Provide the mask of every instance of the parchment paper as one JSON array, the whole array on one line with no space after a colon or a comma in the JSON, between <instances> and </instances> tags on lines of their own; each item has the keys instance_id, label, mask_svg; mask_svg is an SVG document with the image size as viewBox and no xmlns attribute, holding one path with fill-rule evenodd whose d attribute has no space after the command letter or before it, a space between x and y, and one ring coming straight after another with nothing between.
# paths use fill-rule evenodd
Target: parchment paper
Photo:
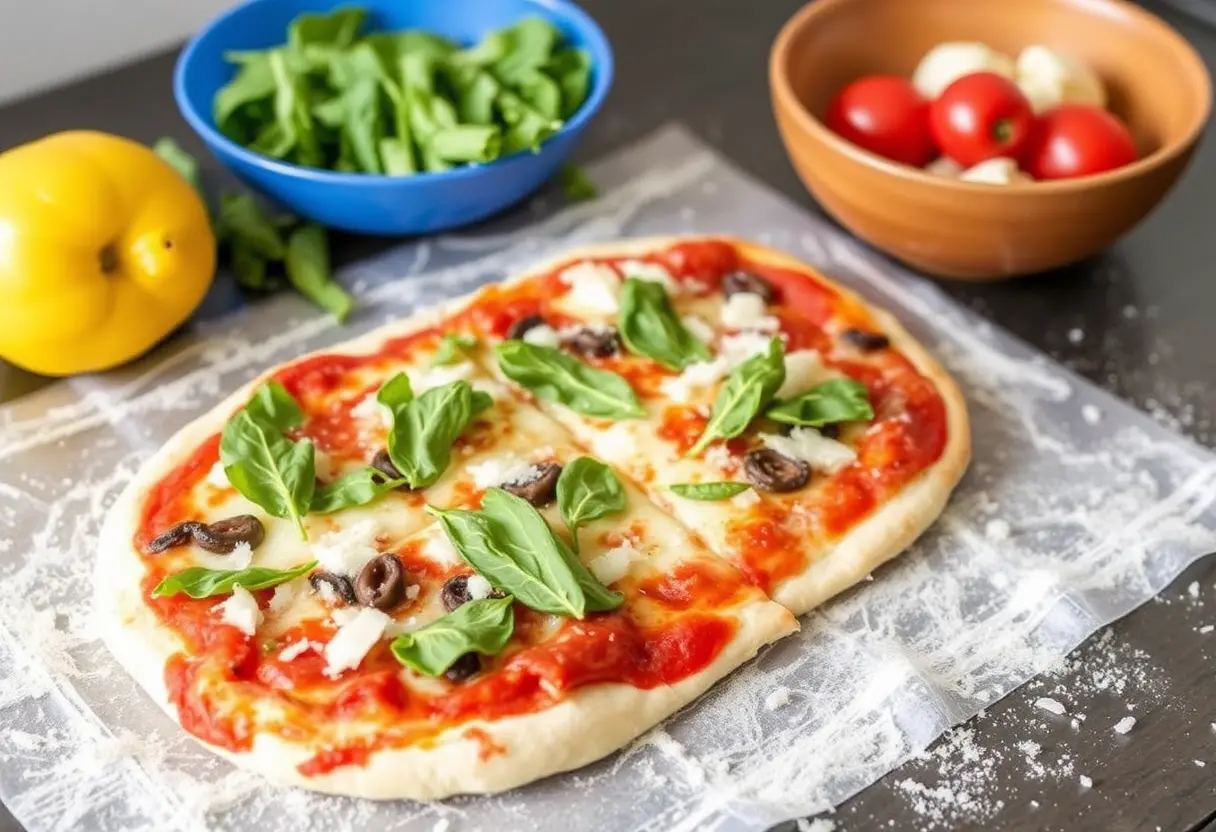
<instances>
[{"instance_id":1,"label":"parchment paper","mask_svg":"<svg viewBox=\"0 0 1216 832\"><path fill-rule=\"evenodd\" d=\"M291 296L276 298L209 322L132 369L58 384L0 409L0 796L30 830L384 830L753 829L825 809L858 791L1073 648L1095 630L1147 600L1195 558L1216 548L1216 460L949 301L933 284L902 270L747 178L674 127L590 168L602 198L570 208L537 202L508 220L477 232L417 241L346 270L343 277L359 289L363 306L351 325L341 329ZM428 806L328 798L268 785L203 751L152 705L97 641L88 599L95 535L107 507L140 464L172 433L258 371L302 352L351 337L418 306L465 292L570 245L638 234L730 231L798 254L900 316L959 379L972 411L976 460L945 515L914 548L864 584L804 619L802 633L779 643L634 746L595 765L494 798L462 798ZM231 302L221 291L212 305Z\"/></svg>"}]
</instances>

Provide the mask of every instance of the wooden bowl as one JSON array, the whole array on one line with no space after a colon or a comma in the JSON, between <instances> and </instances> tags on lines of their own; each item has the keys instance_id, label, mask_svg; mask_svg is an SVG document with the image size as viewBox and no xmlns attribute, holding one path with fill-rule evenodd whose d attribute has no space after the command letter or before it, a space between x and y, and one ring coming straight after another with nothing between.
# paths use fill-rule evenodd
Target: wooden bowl
<instances>
[{"instance_id":1,"label":"wooden bowl","mask_svg":"<svg viewBox=\"0 0 1216 832\"><path fill-rule=\"evenodd\" d=\"M1136 225L1166 194L1185 167L1206 124L1211 104L1211 83L1201 58L1179 34L1150 13L1120 0L815 0L786 23L773 45L770 60L770 86L777 123L789 156L803 182L826 211L858 236L895 257L931 274L985 281L1060 267L1100 251ZM1128 123L1142 155L1133 165L1092 177L1004 186L974 184L938 177L867 152L830 131L821 120L831 99L845 84L865 74L888 73L909 77L922 56L939 42L976 40L1011 55L1036 42L1073 54L1099 74L1107 89L1111 109Z\"/></svg>"}]
</instances>

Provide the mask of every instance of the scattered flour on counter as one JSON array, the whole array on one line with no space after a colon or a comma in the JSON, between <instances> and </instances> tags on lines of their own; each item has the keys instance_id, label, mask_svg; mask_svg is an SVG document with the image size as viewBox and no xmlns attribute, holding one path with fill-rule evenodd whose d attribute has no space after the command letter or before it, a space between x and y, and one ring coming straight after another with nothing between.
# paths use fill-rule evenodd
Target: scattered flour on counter
<instances>
[{"instance_id":1,"label":"scattered flour on counter","mask_svg":"<svg viewBox=\"0 0 1216 832\"><path fill-rule=\"evenodd\" d=\"M1082 788L1087 789L1092 788L1093 784L1093 780L1088 776L1084 775L1080 775L1079 782Z\"/></svg>"},{"instance_id":2,"label":"scattered flour on counter","mask_svg":"<svg viewBox=\"0 0 1216 832\"><path fill-rule=\"evenodd\" d=\"M1065 713L1066 709L1064 705L1055 699L1048 697L1041 697L1034 703L1036 707L1056 715L1061 715Z\"/></svg>"},{"instance_id":3,"label":"scattered flour on counter","mask_svg":"<svg viewBox=\"0 0 1216 832\"><path fill-rule=\"evenodd\" d=\"M1097 406L1090 404L1082 405L1081 414L1085 422L1091 425L1095 425L1101 421L1102 417L1102 412Z\"/></svg>"},{"instance_id":4,"label":"scattered flour on counter","mask_svg":"<svg viewBox=\"0 0 1216 832\"><path fill-rule=\"evenodd\" d=\"M782 686L774 689L764 700L764 706L767 710L772 711L776 710L788 704L791 698L791 693L789 688Z\"/></svg>"},{"instance_id":5,"label":"scattered flour on counter","mask_svg":"<svg viewBox=\"0 0 1216 832\"><path fill-rule=\"evenodd\" d=\"M1006 540L1010 537L1011 531L1010 523L997 517L988 521L985 526L985 536L989 541L998 542Z\"/></svg>"}]
</instances>

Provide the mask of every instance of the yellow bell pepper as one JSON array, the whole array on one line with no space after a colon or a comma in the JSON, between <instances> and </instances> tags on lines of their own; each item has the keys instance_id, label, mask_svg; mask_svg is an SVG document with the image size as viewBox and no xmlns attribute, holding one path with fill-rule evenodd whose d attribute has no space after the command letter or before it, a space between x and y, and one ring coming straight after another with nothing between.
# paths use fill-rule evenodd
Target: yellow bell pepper
<instances>
[{"instance_id":1,"label":"yellow bell pepper","mask_svg":"<svg viewBox=\"0 0 1216 832\"><path fill-rule=\"evenodd\" d=\"M190 184L148 148L127 139L96 132L68 132L52 135L0 154L0 358L35 372L50 375L67 375L110 368L144 353L180 325L200 303L214 278L216 248L205 206Z\"/></svg>"}]
</instances>

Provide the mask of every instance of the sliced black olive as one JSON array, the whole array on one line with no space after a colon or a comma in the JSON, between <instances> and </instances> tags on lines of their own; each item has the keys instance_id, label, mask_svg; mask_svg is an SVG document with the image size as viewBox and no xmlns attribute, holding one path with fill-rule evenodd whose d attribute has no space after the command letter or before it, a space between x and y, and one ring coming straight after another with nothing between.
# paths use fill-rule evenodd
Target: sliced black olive
<instances>
[{"instance_id":1,"label":"sliced black olive","mask_svg":"<svg viewBox=\"0 0 1216 832\"><path fill-rule=\"evenodd\" d=\"M840 434L840 425L835 423L820 426L817 430L820 434L826 438L835 440L839 438Z\"/></svg>"},{"instance_id":2,"label":"sliced black olive","mask_svg":"<svg viewBox=\"0 0 1216 832\"><path fill-rule=\"evenodd\" d=\"M146 548L149 553L158 554L170 549L187 544L194 537L195 529L203 525L196 521L187 521L178 524L161 533L150 542Z\"/></svg>"},{"instance_id":3,"label":"sliced black olive","mask_svg":"<svg viewBox=\"0 0 1216 832\"><path fill-rule=\"evenodd\" d=\"M611 357L620 351L620 341L617 333L613 328L603 326L597 327L586 326L564 337L563 346L572 352L586 357L603 358Z\"/></svg>"},{"instance_id":4,"label":"sliced black olive","mask_svg":"<svg viewBox=\"0 0 1216 832\"><path fill-rule=\"evenodd\" d=\"M476 675L481 669L480 655L474 651L461 655L445 672L445 677L452 682L462 682Z\"/></svg>"},{"instance_id":5,"label":"sliced black olive","mask_svg":"<svg viewBox=\"0 0 1216 832\"><path fill-rule=\"evenodd\" d=\"M349 606L357 603L357 599L352 582L346 576L326 571L315 571L308 578L310 585L315 592L322 592L321 586L328 586L336 596Z\"/></svg>"},{"instance_id":6,"label":"sliced black olive","mask_svg":"<svg viewBox=\"0 0 1216 832\"><path fill-rule=\"evenodd\" d=\"M766 304L772 304L776 298L776 290L770 282L758 275L745 271L734 271L724 276L722 280L722 290L726 297L730 297L738 293L752 293L760 296Z\"/></svg>"},{"instance_id":7,"label":"sliced black olive","mask_svg":"<svg viewBox=\"0 0 1216 832\"><path fill-rule=\"evenodd\" d=\"M887 348L890 344L889 338L885 334L851 328L846 330L841 334L845 340L862 351L868 352Z\"/></svg>"},{"instance_id":8,"label":"sliced black olive","mask_svg":"<svg viewBox=\"0 0 1216 832\"><path fill-rule=\"evenodd\" d=\"M384 611L390 610L400 602L405 594L406 584L405 573L397 556L385 553L370 560L360 571L354 582L354 594L360 604Z\"/></svg>"},{"instance_id":9,"label":"sliced black olive","mask_svg":"<svg viewBox=\"0 0 1216 832\"><path fill-rule=\"evenodd\" d=\"M370 465L392 480L398 480L404 477L392 461L386 449L381 449L374 455ZM404 484L395 489L399 491L407 491L411 490L408 484Z\"/></svg>"},{"instance_id":10,"label":"sliced black olive","mask_svg":"<svg viewBox=\"0 0 1216 832\"><path fill-rule=\"evenodd\" d=\"M507 332L507 338L512 340L521 339L530 330L537 327L545 325L545 321L543 317L539 315L529 315L515 321L509 328Z\"/></svg>"},{"instance_id":11,"label":"sliced black olive","mask_svg":"<svg viewBox=\"0 0 1216 832\"><path fill-rule=\"evenodd\" d=\"M455 576L447 581L442 587L440 595L441 601L446 611L451 612L473 599L468 590L468 581L471 576L466 574ZM497 589L492 589L489 598L500 598L505 597L504 593Z\"/></svg>"},{"instance_id":12,"label":"sliced black olive","mask_svg":"<svg viewBox=\"0 0 1216 832\"><path fill-rule=\"evenodd\" d=\"M791 458L771 449L757 449L748 452L744 459L744 470L747 477L757 488L777 493L794 491L806 485L810 478L811 468L805 461Z\"/></svg>"},{"instance_id":13,"label":"sliced black olive","mask_svg":"<svg viewBox=\"0 0 1216 832\"><path fill-rule=\"evenodd\" d=\"M194 540L202 548L215 554L228 554L235 550L240 543L246 543L253 549L258 547L265 538L264 526L258 518L252 515L239 515L207 524L199 524L194 531Z\"/></svg>"},{"instance_id":14,"label":"sliced black olive","mask_svg":"<svg viewBox=\"0 0 1216 832\"><path fill-rule=\"evenodd\" d=\"M535 507L543 507L552 502L555 497L557 483L562 469L560 465L555 463L539 463L531 466L527 473L511 481L500 484L503 490L525 500Z\"/></svg>"}]
</instances>

